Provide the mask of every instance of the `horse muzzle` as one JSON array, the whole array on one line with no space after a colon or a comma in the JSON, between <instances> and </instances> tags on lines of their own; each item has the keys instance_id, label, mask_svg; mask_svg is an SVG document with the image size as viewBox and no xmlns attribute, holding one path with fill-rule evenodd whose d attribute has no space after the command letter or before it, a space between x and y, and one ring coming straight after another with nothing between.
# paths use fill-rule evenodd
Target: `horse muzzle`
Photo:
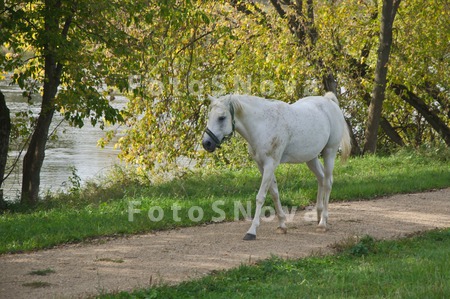
<instances>
[{"instance_id":1,"label":"horse muzzle","mask_svg":"<svg viewBox=\"0 0 450 299\"><path fill-rule=\"evenodd\" d=\"M214 152L216 148L220 148L221 140L211 131L207 128L206 128L203 139L202 144L205 150L209 152Z\"/></svg>"},{"instance_id":2,"label":"horse muzzle","mask_svg":"<svg viewBox=\"0 0 450 299\"><path fill-rule=\"evenodd\" d=\"M209 152L214 152L217 147L216 143L213 141L209 139L211 138L205 137L202 142L202 145L205 150Z\"/></svg>"}]
</instances>

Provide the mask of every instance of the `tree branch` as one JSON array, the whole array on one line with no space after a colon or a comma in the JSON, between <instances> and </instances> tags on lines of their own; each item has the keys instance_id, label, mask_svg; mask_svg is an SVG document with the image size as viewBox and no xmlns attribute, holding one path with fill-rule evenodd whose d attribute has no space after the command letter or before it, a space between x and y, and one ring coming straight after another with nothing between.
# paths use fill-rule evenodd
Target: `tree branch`
<instances>
[{"instance_id":1,"label":"tree branch","mask_svg":"<svg viewBox=\"0 0 450 299\"><path fill-rule=\"evenodd\" d=\"M271 26L267 21L267 16L266 12L261 9L257 4L252 1L249 1L248 4L258 13L261 18L257 21L259 25L263 24L271 28ZM254 16L255 15L253 11L249 9L248 8L243 2L243 0L230 0L230 4L238 10L238 11L250 16Z\"/></svg>"},{"instance_id":2,"label":"tree branch","mask_svg":"<svg viewBox=\"0 0 450 299\"><path fill-rule=\"evenodd\" d=\"M185 45L176 52L175 55L177 55L185 50L194 44L194 43L207 36L214 32L214 27L213 30L206 32L193 39L192 39Z\"/></svg>"},{"instance_id":3,"label":"tree branch","mask_svg":"<svg viewBox=\"0 0 450 299\"><path fill-rule=\"evenodd\" d=\"M440 135L448 146L450 146L450 129L445 122L440 119L438 115L436 115L422 99L411 91L404 85L400 84L392 84L391 86L395 93L403 100L408 103L416 109L425 119Z\"/></svg>"},{"instance_id":4,"label":"tree branch","mask_svg":"<svg viewBox=\"0 0 450 299\"><path fill-rule=\"evenodd\" d=\"M277 12L280 16L281 18L285 18L286 17L286 13L281 6L281 4L276 0L270 0L270 1Z\"/></svg>"},{"instance_id":5,"label":"tree branch","mask_svg":"<svg viewBox=\"0 0 450 299\"><path fill-rule=\"evenodd\" d=\"M63 29L61 33L61 36L65 39L63 40L67 40L67 37L69 29L72 23L73 16L73 12L69 15L68 15L64 24ZM60 79L62 71L63 65L61 62L58 62L56 68L55 76L57 79L59 84Z\"/></svg>"}]
</instances>

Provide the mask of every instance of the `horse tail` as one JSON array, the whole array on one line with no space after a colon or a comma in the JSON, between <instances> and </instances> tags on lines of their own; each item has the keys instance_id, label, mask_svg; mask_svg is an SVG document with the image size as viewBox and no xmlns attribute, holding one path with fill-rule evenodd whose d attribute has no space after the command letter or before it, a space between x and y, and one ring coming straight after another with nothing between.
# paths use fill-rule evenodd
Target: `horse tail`
<instances>
[{"instance_id":1,"label":"horse tail","mask_svg":"<svg viewBox=\"0 0 450 299\"><path fill-rule=\"evenodd\" d=\"M339 106L339 102L336 96L333 92L328 92L323 96L326 98L333 101L334 102Z\"/></svg>"},{"instance_id":2,"label":"horse tail","mask_svg":"<svg viewBox=\"0 0 450 299\"><path fill-rule=\"evenodd\" d=\"M343 119L344 125L344 129L343 134L340 145L341 147L341 162L345 163L348 159L351 153L351 149L352 149L350 133L349 128L345 120L346 119Z\"/></svg>"},{"instance_id":3,"label":"horse tail","mask_svg":"<svg viewBox=\"0 0 450 299\"><path fill-rule=\"evenodd\" d=\"M341 150L341 161L345 163L348 159L351 153L351 148L352 148L349 128L343 116L342 119L344 129L340 144ZM333 92L328 92L323 96L326 98L334 102L339 106L339 102L336 96Z\"/></svg>"}]
</instances>

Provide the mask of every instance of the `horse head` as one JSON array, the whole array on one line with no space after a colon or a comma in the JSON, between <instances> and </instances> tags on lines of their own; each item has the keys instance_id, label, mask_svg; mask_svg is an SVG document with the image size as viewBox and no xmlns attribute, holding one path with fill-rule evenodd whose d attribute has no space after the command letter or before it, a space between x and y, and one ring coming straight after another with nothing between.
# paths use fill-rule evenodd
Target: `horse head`
<instances>
[{"instance_id":1,"label":"horse head","mask_svg":"<svg viewBox=\"0 0 450 299\"><path fill-rule=\"evenodd\" d=\"M205 150L209 152L214 152L216 148L220 148L221 144L232 136L234 132L235 128L234 108L231 100L231 96L216 98L209 96L208 97L211 103L210 110L208 116L207 127L203 136L202 144Z\"/></svg>"}]
</instances>

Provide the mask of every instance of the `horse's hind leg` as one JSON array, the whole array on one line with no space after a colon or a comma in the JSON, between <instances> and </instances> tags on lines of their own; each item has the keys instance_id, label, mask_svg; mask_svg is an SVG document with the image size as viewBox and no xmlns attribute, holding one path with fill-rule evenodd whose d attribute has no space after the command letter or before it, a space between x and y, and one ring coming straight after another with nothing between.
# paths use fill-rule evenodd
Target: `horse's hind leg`
<instances>
[{"instance_id":1,"label":"horse's hind leg","mask_svg":"<svg viewBox=\"0 0 450 299\"><path fill-rule=\"evenodd\" d=\"M278 232L286 234L285 233L287 232L286 221L286 216L282 208L281 203L279 198L279 194L278 190L277 183L275 176L274 177L272 183L269 188L269 191L272 197L279 222Z\"/></svg>"},{"instance_id":2,"label":"horse's hind leg","mask_svg":"<svg viewBox=\"0 0 450 299\"><path fill-rule=\"evenodd\" d=\"M317 218L318 223L320 223L322 219L322 215L324 206L324 186L323 188L325 176L324 172L324 168L320 161L319 161L318 157L317 157L312 160L306 163L309 168L315 175L317 179L318 183L317 200L316 204Z\"/></svg>"},{"instance_id":3,"label":"horse's hind leg","mask_svg":"<svg viewBox=\"0 0 450 299\"><path fill-rule=\"evenodd\" d=\"M324 165L324 175L323 186L323 198L324 206L319 224L319 228L323 230L327 230L328 209L328 205L333 183L333 172L335 161L336 154L337 150L331 149L326 149L323 151Z\"/></svg>"}]
</instances>

